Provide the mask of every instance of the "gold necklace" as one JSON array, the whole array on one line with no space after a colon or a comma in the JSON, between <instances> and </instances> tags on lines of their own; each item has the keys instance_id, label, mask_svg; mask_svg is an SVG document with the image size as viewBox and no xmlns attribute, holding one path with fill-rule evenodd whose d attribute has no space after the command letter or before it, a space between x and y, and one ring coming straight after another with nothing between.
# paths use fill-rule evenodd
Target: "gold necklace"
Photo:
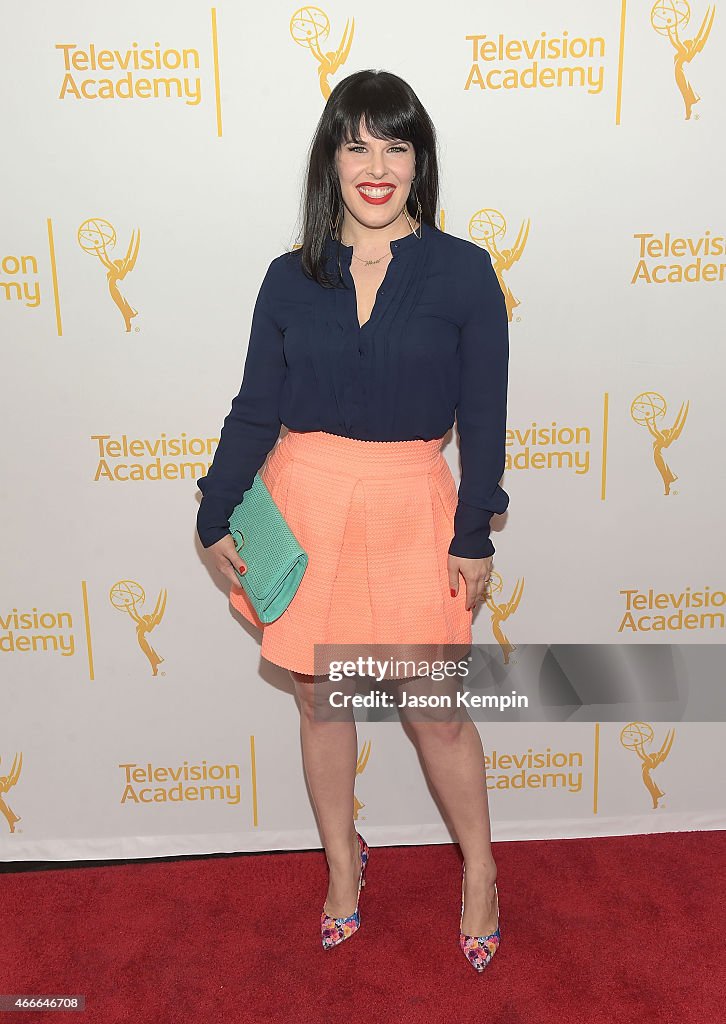
<instances>
[{"instance_id":1,"label":"gold necklace","mask_svg":"<svg viewBox=\"0 0 726 1024\"><path fill-rule=\"evenodd\" d=\"M381 262L387 256L392 255L390 248L390 242L389 245L389 251L382 256L375 260L367 260L359 257L353 252L353 256L365 265L373 265ZM411 228L413 232L413 229L410 221L408 221ZM408 219L407 215L406 217L407 221Z\"/></svg>"},{"instance_id":2,"label":"gold necklace","mask_svg":"<svg viewBox=\"0 0 726 1024\"><path fill-rule=\"evenodd\" d=\"M359 257L353 252L353 256L365 265L373 265L381 262L387 255L391 255L390 249L389 252L385 254L379 258L375 260L366 260Z\"/></svg>"}]
</instances>

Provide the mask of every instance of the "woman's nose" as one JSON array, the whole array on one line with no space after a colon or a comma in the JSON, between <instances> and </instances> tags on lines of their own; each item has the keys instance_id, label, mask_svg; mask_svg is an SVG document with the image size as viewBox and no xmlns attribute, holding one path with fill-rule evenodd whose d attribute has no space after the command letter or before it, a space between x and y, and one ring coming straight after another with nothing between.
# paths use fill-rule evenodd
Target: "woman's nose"
<instances>
[{"instance_id":1,"label":"woman's nose","mask_svg":"<svg viewBox=\"0 0 726 1024\"><path fill-rule=\"evenodd\" d=\"M370 165L370 170L371 176L377 177L381 177L384 175L386 166L384 156L381 154L377 156L373 154Z\"/></svg>"}]
</instances>

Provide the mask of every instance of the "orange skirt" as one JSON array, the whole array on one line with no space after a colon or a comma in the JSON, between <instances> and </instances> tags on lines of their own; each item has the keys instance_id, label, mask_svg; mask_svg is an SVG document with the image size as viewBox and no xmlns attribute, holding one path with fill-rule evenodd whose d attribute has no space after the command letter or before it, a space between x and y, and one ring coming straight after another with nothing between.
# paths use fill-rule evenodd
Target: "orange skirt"
<instances>
[{"instance_id":1,"label":"orange skirt","mask_svg":"<svg viewBox=\"0 0 726 1024\"><path fill-rule=\"evenodd\" d=\"M298 589L287 609L274 623L261 624L242 586L232 583L229 598L231 605L262 632L261 655L272 663L302 674L315 675L315 644L346 645L339 657L357 657L348 645L365 645L367 654L377 645L398 645L390 654L404 658L404 645L472 645L472 611L466 609L466 586L460 578L457 597L450 596L447 563L457 501L456 483L442 452L443 440L364 441L320 431L302 432L289 430L273 448L259 474L310 560ZM325 658L332 657L330 648L324 648Z\"/></svg>"}]
</instances>

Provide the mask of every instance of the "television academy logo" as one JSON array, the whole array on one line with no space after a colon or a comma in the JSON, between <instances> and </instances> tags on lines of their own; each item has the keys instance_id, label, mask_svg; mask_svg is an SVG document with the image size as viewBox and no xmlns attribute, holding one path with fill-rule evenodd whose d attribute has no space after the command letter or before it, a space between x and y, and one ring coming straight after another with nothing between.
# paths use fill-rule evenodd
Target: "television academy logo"
<instances>
[{"instance_id":1,"label":"television academy logo","mask_svg":"<svg viewBox=\"0 0 726 1024\"><path fill-rule=\"evenodd\" d=\"M628 33L626 4L621 4L617 36L608 41L602 36L573 33L568 29L552 35L544 30L520 37L503 32L466 34L467 56L467 72L463 87L464 91L478 91L493 97L519 90L538 90L560 98L563 92L579 90L589 95L600 95L607 87L606 72L610 72L616 101L615 124L621 124L623 69L628 53L624 46ZM685 37L692 13L689 0L655 0L648 13L636 13L636 31L642 18L649 18L650 27L671 45L673 56L673 72L676 88L683 102L685 120L691 120L694 105L702 99L688 78L687 67L704 49L709 39L715 16L715 6L710 5L690 37ZM641 85L650 78L638 67L635 78ZM629 52L639 52L637 46Z\"/></svg>"},{"instance_id":2,"label":"television academy logo","mask_svg":"<svg viewBox=\"0 0 726 1024\"><path fill-rule=\"evenodd\" d=\"M182 100L187 106L198 106L202 99L201 79L198 74L201 64L200 52L194 48L163 48L158 41L150 48L139 48L137 41L126 49L115 49L90 42L85 49L74 43L57 43L54 48L61 53L64 73L57 98L61 100L72 99L79 101L153 99Z\"/></svg>"}]
</instances>

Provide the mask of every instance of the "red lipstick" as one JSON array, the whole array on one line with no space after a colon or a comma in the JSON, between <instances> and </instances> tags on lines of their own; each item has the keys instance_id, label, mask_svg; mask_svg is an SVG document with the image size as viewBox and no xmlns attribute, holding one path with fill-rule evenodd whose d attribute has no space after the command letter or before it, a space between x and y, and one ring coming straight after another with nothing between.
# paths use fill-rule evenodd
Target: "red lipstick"
<instances>
[{"instance_id":1,"label":"red lipstick","mask_svg":"<svg viewBox=\"0 0 726 1024\"><path fill-rule=\"evenodd\" d=\"M396 186L388 182L366 182L357 183L356 187L363 200L372 205L381 205L386 203L394 195ZM378 189L390 187L391 191L380 197L375 197L369 196L361 191L361 187L366 187Z\"/></svg>"}]
</instances>

